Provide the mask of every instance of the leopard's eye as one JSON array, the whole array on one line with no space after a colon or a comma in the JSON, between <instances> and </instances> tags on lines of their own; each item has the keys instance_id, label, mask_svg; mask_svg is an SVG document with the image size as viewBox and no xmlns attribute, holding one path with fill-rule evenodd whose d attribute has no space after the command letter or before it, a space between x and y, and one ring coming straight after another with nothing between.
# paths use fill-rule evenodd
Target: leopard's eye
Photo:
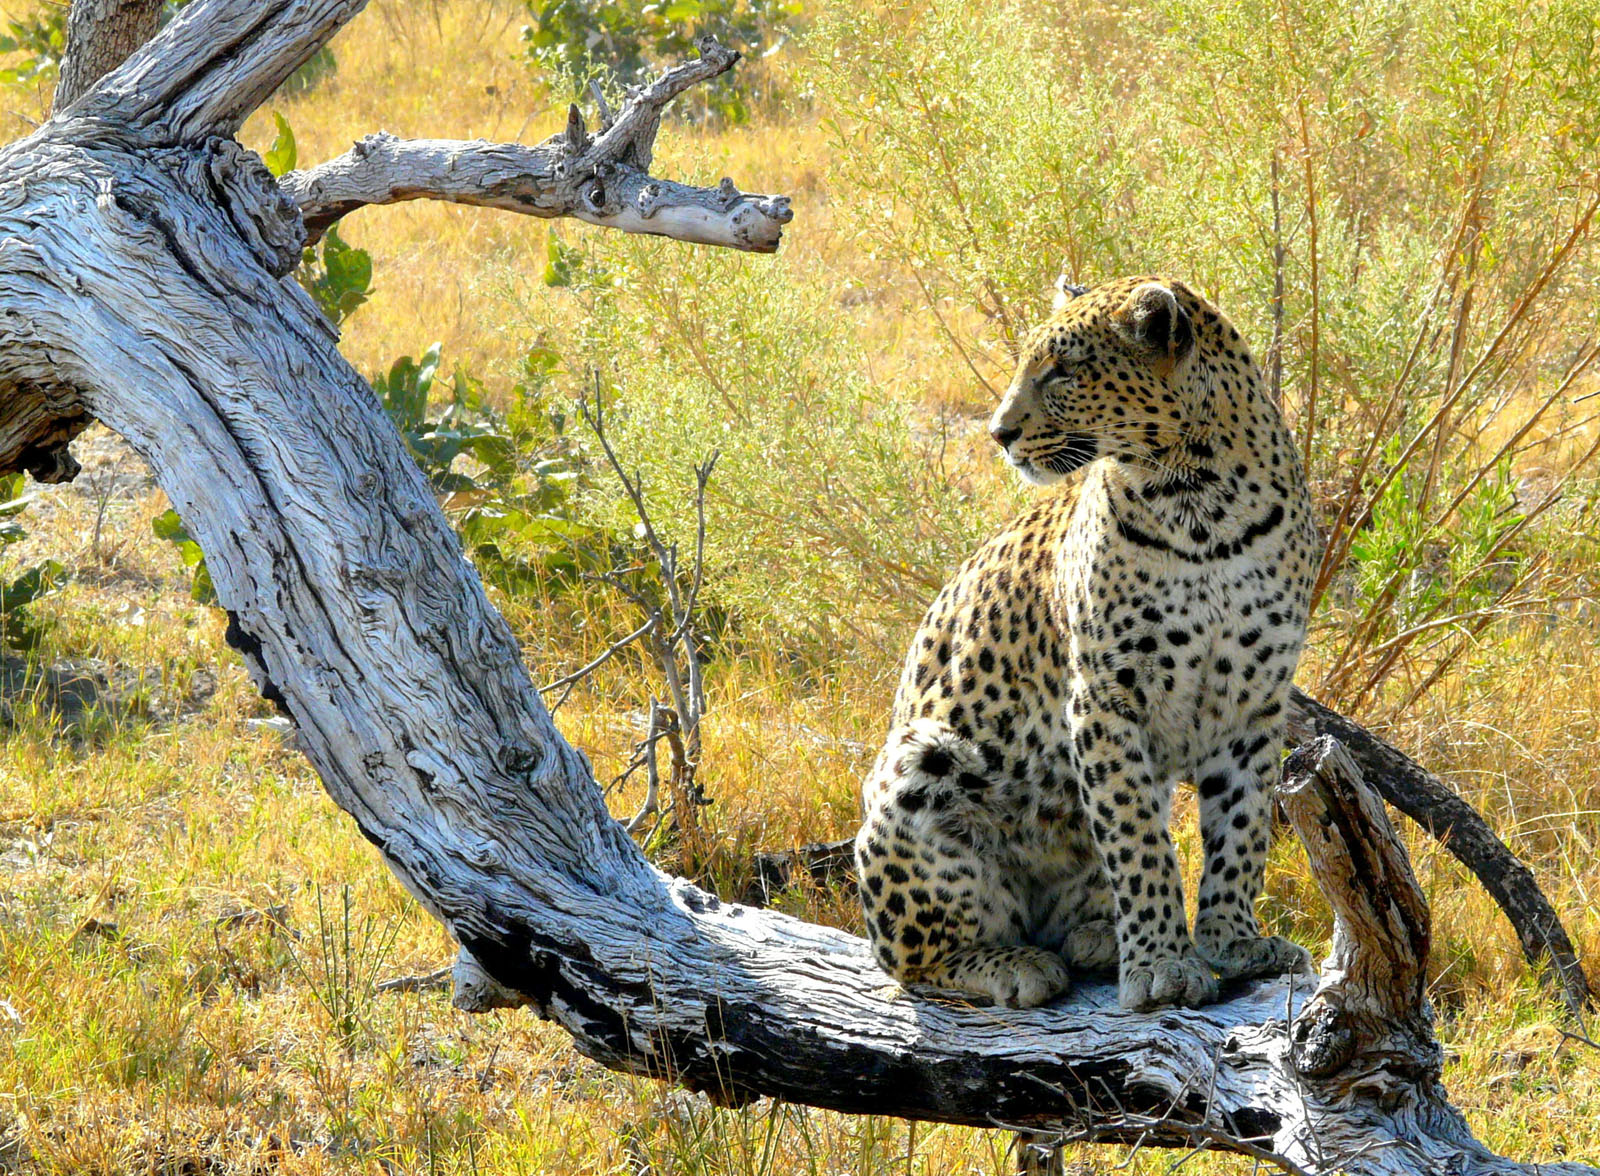
<instances>
[{"instance_id":1,"label":"leopard's eye","mask_svg":"<svg viewBox=\"0 0 1600 1176\"><path fill-rule=\"evenodd\" d=\"M1039 386L1045 387L1076 379L1078 365L1063 360L1059 360L1042 374L1039 380Z\"/></svg>"}]
</instances>

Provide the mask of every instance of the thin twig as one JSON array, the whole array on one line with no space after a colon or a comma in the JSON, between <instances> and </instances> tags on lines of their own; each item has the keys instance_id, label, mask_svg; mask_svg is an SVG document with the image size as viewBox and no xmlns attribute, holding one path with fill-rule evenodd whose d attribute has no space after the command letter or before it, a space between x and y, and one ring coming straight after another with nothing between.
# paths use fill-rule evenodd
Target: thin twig
<instances>
[{"instance_id":1,"label":"thin twig","mask_svg":"<svg viewBox=\"0 0 1600 1176\"><path fill-rule=\"evenodd\" d=\"M426 974L401 976L378 983L374 989L379 992L400 992L429 991L448 987L453 969L451 965L446 966Z\"/></svg>"},{"instance_id":2,"label":"thin twig","mask_svg":"<svg viewBox=\"0 0 1600 1176\"><path fill-rule=\"evenodd\" d=\"M655 754L655 745L663 733L664 711L657 700L651 699L649 725L646 737L635 752L636 760L643 763L647 770L647 790L643 804L634 817L625 824L625 831L631 835L641 826L647 817L659 811L659 790L660 782L658 766Z\"/></svg>"},{"instance_id":3,"label":"thin twig","mask_svg":"<svg viewBox=\"0 0 1600 1176\"><path fill-rule=\"evenodd\" d=\"M1269 352L1270 392L1273 403L1281 408L1282 402L1284 293L1284 268L1286 251L1282 231L1280 196L1280 169L1278 151L1274 149L1271 160L1271 198L1273 245L1272 250L1274 281L1272 305L1273 330Z\"/></svg>"},{"instance_id":4,"label":"thin twig","mask_svg":"<svg viewBox=\"0 0 1600 1176\"><path fill-rule=\"evenodd\" d=\"M576 684L586 678L623 649L654 629L659 619L659 614L654 614L639 628L615 642L596 658L578 669L539 688L540 695L562 687L566 687L560 698L548 708L552 716L567 700Z\"/></svg>"},{"instance_id":5,"label":"thin twig","mask_svg":"<svg viewBox=\"0 0 1600 1176\"><path fill-rule=\"evenodd\" d=\"M710 802L696 780L701 750L700 723L707 706L699 652L698 605L704 582L706 535L706 490L720 454L715 453L695 467L696 533L692 568L684 575L678 543L663 540L646 503L642 475L629 473L607 433L603 385L598 371L592 372L592 391L578 398L578 411L600 444L607 463L622 486L638 520L639 532L656 564L666 601L665 612L646 590L629 581L644 568L614 569L599 576L647 615L646 623L627 640L641 638L665 681L670 707L653 698L649 734L637 747L628 768L612 783L614 787L644 765L650 780L645 806L626 826L632 833L650 814L660 812L660 777L655 744L666 737L672 756L670 787L672 817L681 834L691 835L696 826L695 808Z\"/></svg>"}]
</instances>

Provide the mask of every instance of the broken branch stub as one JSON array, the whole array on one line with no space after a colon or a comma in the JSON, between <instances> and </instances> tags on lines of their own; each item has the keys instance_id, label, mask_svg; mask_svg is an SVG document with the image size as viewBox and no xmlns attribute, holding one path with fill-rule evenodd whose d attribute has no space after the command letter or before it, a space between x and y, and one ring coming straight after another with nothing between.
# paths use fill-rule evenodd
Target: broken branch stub
<instances>
[{"instance_id":1,"label":"broken branch stub","mask_svg":"<svg viewBox=\"0 0 1600 1176\"><path fill-rule=\"evenodd\" d=\"M1315 877L1334 911L1333 947L1323 966L1321 985L1294 1022L1292 1055L1299 1074L1324 1082L1384 1094L1396 1087L1438 1082L1442 1061L1425 995L1426 967L1430 943L1430 913L1402 844L1375 793L1365 785L1359 768L1344 747L1329 735L1297 748L1287 761L1278 796L1303 843Z\"/></svg>"},{"instance_id":2,"label":"broken branch stub","mask_svg":"<svg viewBox=\"0 0 1600 1176\"><path fill-rule=\"evenodd\" d=\"M1590 985L1564 926L1530 869L1498 838L1475 809L1419 763L1371 731L1293 688L1289 708L1289 734L1292 742L1309 742L1321 735L1334 735L1360 769L1367 784L1436 839L1478 878L1503 911L1517 935L1525 956L1541 977L1558 985L1570 1008L1582 1019L1582 1010L1591 1003ZM817 885L854 885L851 838L793 849L758 854L751 865L757 882L744 893L745 901L764 906L772 894L807 876Z\"/></svg>"},{"instance_id":3,"label":"broken branch stub","mask_svg":"<svg viewBox=\"0 0 1600 1176\"><path fill-rule=\"evenodd\" d=\"M1542 974L1546 966L1576 1015L1592 1002L1591 986L1562 922L1530 870L1494 833L1482 816L1437 777L1401 751L1358 724L1293 688L1289 711L1289 732L1292 742L1306 743L1323 734L1337 737L1362 772L1365 780L1385 799L1435 837L1479 879L1512 923L1528 962Z\"/></svg>"},{"instance_id":4,"label":"broken branch stub","mask_svg":"<svg viewBox=\"0 0 1600 1176\"><path fill-rule=\"evenodd\" d=\"M637 93L595 138L580 126L577 141L560 134L535 147L450 140L403 140L381 133L366 137L342 157L275 182L260 169L247 169L258 190L253 202L276 205L275 187L300 211L309 235L285 225L271 230L285 264L293 266L300 246L358 207L414 199L438 199L546 217L570 217L606 227L755 252L774 252L793 213L786 196L741 193L729 180L709 189L648 175L655 135L665 106L682 91L732 68L740 55L708 38L698 59L673 68ZM53 121L27 142L69 143L68 124L152 148L179 143L198 151L209 136L232 134L258 104L364 6L365 0L217 0L189 5L159 34L140 45L153 29L149 0L82 0L73 7L69 50ZM0 474L25 470L41 482L69 481L78 471L66 445L94 419L75 386L42 354L29 363L20 355L0 373ZM262 220L241 205L243 230ZM218 154L220 165L238 171L237 161ZM26 337L29 325L19 321L14 333ZM283 217L276 208L267 218L276 225Z\"/></svg>"}]
</instances>

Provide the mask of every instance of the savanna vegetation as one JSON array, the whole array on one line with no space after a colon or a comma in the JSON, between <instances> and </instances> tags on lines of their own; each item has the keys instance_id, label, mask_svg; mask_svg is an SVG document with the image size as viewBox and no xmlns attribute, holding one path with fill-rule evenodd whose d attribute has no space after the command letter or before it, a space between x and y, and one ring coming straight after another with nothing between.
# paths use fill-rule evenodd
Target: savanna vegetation
<instances>
[{"instance_id":1,"label":"savanna vegetation","mask_svg":"<svg viewBox=\"0 0 1600 1176\"><path fill-rule=\"evenodd\" d=\"M1600 949L1600 811L1597 545L1600 279L1600 33L1584 0L1316 4L1279 0L884 5L713 0L585 5L497 0L376 0L244 130L277 171L330 157L369 130L536 141L562 126L566 104L615 63L628 81L708 27L750 54L734 81L687 102L658 145L663 173L791 193L797 216L778 255L758 258L425 202L360 212L316 250L301 273L412 445L540 676L559 678L637 628L657 559L576 401L600 391L611 445L641 481L655 528L686 551L696 544L696 467L711 456L701 612L707 700L696 785L712 802L641 823L638 834L661 863L737 896L755 850L847 835L911 627L949 570L1029 494L1002 469L981 427L1059 268L1083 282L1134 271L1179 274L1216 298L1252 340L1302 440L1329 543L1301 685L1373 726L1453 783L1534 868L1587 959ZM126 447L101 430L77 443L84 471L70 487L3 487L0 796L0 1172L985 1173L1006 1170L1009 1136L768 1105L732 1110L585 1062L562 1033L518 1012L466 1018L435 987L378 990L378 981L433 972L452 947L334 807L225 644L196 548ZM1435 917L1431 982L1451 1091L1486 1144L1506 1154L1600 1156L1600 1056L1533 975L1496 907L1438 845L1406 829ZM624 774L664 687L656 661L631 645L576 687L557 717L605 781ZM59 7L14 0L5 12L0 107L11 138L45 114L61 47ZM1298 845L1274 848L1263 917L1315 951L1330 929ZM850 927L858 917L847 895L801 890L781 899L793 913ZM633 771L611 793L619 816L639 810L644 774ZM1129 1161L1127 1149L1081 1148L1070 1158L1092 1171ZM1180 852L1198 866L1191 801L1179 794ZM1165 1170L1176 1156L1139 1153L1133 1170ZM1186 1168L1234 1170L1240 1161L1197 1156Z\"/></svg>"}]
</instances>

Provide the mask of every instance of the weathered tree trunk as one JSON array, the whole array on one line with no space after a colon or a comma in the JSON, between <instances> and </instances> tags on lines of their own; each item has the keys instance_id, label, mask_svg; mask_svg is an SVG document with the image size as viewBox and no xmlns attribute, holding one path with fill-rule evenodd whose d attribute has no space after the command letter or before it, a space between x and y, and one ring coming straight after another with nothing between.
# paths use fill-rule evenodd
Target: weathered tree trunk
<instances>
[{"instance_id":1,"label":"weathered tree trunk","mask_svg":"<svg viewBox=\"0 0 1600 1176\"><path fill-rule=\"evenodd\" d=\"M362 6L360 0L204 0L30 137L3 150L0 186L0 437L26 436L0 458L14 469L92 416L121 432L144 457L204 549L233 643L265 693L288 711L327 788L406 885L469 951L460 970L481 1001L512 998L565 1026L581 1051L611 1066L679 1082L730 1103L766 1095L821 1107L1132 1141L1280 1154L1307 1171L1420 1172L1450 1156L1460 1171L1513 1171L1474 1144L1437 1084L1438 1056L1412 983L1392 1006L1379 1005L1362 979L1382 970L1414 978L1422 963L1410 905L1394 916L1381 900L1410 877L1356 785L1310 789L1330 806L1310 846L1322 877L1348 851L1372 861L1330 894L1347 928L1317 996L1284 980L1238 987L1225 1004L1141 1015L1118 1010L1111 985L1085 985L1061 1005L1029 1011L983 1009L899 991L854 936L731 904L654 870L607 812L586 759L557 734L509 634L373 393L337 351L335 333L287 275L305 238L299 203L313 187L286 191L231 137L245 115ZM616 150L614 166L644 171L660 107L636 121L635 151ZM1399 952L1390 964L1363 964L1368 927L1384 932L1374 950ZM1307 770L1321 780L1346 779L1331 750ZM785 208L763 200L768 219L787 220Z\"/></svg>"}]
</instances>

